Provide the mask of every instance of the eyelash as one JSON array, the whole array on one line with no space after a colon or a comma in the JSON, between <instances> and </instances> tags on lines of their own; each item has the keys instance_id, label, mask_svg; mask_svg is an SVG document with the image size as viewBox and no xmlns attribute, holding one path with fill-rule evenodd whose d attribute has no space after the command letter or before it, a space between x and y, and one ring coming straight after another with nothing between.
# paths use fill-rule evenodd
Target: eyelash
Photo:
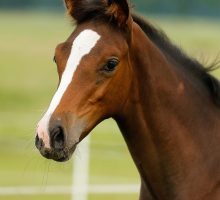
<instances>
[{"instance_id":1,"label":"eyelash","mask_svg":"<svg viewBox=\"0 0 220 200\"><path fill-rule=\"evenodd\" d=\"M57 63L56 62L56 57L54 55L53 62Z\"/></svg>"}]
</instances>

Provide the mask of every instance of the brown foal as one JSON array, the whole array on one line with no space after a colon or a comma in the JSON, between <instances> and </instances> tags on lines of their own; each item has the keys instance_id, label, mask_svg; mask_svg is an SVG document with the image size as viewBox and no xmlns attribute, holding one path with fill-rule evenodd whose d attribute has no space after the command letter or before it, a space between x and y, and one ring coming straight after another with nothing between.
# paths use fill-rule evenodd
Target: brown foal
<instances>
[{"instance_id":1,"label":"brown foal","mask_svg":"<svg viewBox=\"0 0 220 200\"><path fill-rule=\"evenodd\" d=\"M105 119L111 117L115 119L121 131L140 174L141 182L140 200L220 200L220 111L220 89L218 81L210 75L200 63L188 57L170 42L164 34L139 17L132 15L127 0L65 0L66 6L70 15L77 22L77 27L68 39L56 47L55 60L58 68L59 80L59 87L53 98L48 110L38 124L36 140L36 145L42 155L47 158L59 161L65 161L69 159L80 141L99 123Z\"/></svg>"}]
</instances>

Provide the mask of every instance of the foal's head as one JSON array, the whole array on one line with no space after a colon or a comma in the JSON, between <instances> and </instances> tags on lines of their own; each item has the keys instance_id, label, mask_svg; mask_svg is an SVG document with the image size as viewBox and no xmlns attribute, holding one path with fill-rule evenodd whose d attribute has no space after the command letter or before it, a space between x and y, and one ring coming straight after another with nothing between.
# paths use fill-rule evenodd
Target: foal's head
<instances>
[{"instance_id":1,"label":"foal's head","mask_svg":"<svg viewBox=\"0 0 220 200\"><path fill-rule=\"evenodd\" d=\"M37 128L36 145L43 156L59 161L63 161L68 160L74 151L76 146L98 123L107 118L117 116L125 103L129 90L130 83L129 46L132 20L129 11L129 7L126 0L65 0L66 6L70 15L76 20L77 26L75 30L65 42L58 45L56 49L54 59L57 65L59 77L59 86L46 113L40 121Z\"/></svg>"}]
</instances>

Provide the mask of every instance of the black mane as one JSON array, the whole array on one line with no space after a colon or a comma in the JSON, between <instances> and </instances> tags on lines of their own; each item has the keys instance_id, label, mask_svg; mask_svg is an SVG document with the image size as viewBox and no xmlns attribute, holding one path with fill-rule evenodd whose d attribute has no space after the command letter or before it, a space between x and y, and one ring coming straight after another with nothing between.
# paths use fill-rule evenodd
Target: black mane
<instances>
[{"instance_id":1,"label":"black mane","mask_svg":"<svg viewBox=\"0 0 220 200\"><path fill-rule=\"evenodd\" d=\"M209 91L211 96L213 100L216 105L220 106L220 84L218 80L208 73L209 72L214 70L219 67L217 67L215 63L209 67L205 67L195 59L191 58L188 56L179 48L172 43L163 31L157 29L152 25L148 22L140 17L134 14L132 14L133 19L142 29L153 43L163 52L170 57L176 62L180 64L182 66L184 66L200 80L203 82Z\"/></svg>"}]
</instances>

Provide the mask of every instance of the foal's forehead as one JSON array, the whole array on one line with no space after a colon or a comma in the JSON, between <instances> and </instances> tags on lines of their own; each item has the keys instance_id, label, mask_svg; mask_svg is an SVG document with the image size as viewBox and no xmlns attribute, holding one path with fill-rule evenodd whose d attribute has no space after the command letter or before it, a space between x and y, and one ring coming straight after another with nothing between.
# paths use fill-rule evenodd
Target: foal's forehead
<instances>
[{"instance_id":1,"label":"foal's forehead","mask_svg":"<svg viewBox=\"0 0 220 200\"><path fill-rule=\"evenodd\" d=\"M92 32L96 32L101 37L100 40L105 42L105 44L109 42L113 43L117 40L123 40L123 36L119 30L114 27L110 25L105 23L95 22L89 22L82 24L78 25L70 36L66 41L71 43L80 35L86 30L90 30Z\"/></svg>"},{"instance_id":2,"label":"foal's forehead","mask_svg":"<svg viewBox=\"0 0 220 200\"><path fill-rule=\"evenodd\" d=\"M86 49L91 49L95 47L98 41L100 40L101 36L99 33L91 29L85 29L80 31L77 31L77 30L73 32L69 38L63 43L59 44L56 48L55 53L58 58L61 57L68 57L71 53L78 54L83 54L84 51L89 51Z\"/></svg>"},{"instance_id":3,"label":"foal's forehead","mask_svg":"<svg viewBox=\"0 0 220 200\"><path fill-rule=\"evenodd\" d=\"M91 23L89 24L85 24L77 26L73 32L65 42L57 46L56 50L56 54L58 58L63 58L60 60L66 60L71 53L75 54L76 57L81 50L82 52L84 48L90 49L90 50L86 55L92 52L92 55L99 55L99 56L103 55L114 54L114 53L119 55L124 52L127 48L126 40L124 39L122 34L117 30L116 30L105 24L99 24ZM90 45L94 43L96 45Z\"/></svg>"}]
</instances>

